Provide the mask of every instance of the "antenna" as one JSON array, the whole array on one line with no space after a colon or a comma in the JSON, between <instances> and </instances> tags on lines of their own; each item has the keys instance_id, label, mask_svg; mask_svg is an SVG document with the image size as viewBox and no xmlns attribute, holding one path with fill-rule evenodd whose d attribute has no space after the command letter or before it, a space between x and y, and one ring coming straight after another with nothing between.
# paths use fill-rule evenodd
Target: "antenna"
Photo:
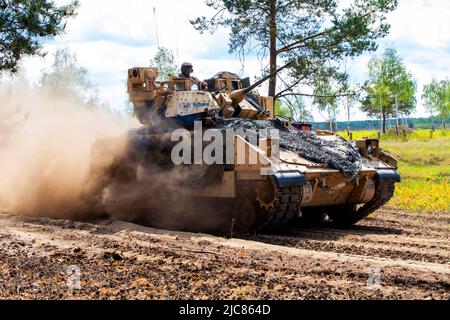
<instances>
[{"instance_id":1,"label":"antenna","mask_svg":"<svg viewBox=\"0 0 450 320\"><path fill-rule=\"evenodd\" d=\"M157 20L156 13L156 9L157 8L153 7L153 11L155 23L155 27L156 35L158 50L160 47L159 40L158 29Z\"/></svg>"},{"instance_id":2,"label":"antenna","mask_svg":"<svg viewBox=\"0 0 450 320\"><path fill-rule=\"evenodd\" d=\"M175 19L175 33L176 49L177 65L179 65L179 51L178 40L177 23L177 19Z\"/></svg>"}]
</instances>

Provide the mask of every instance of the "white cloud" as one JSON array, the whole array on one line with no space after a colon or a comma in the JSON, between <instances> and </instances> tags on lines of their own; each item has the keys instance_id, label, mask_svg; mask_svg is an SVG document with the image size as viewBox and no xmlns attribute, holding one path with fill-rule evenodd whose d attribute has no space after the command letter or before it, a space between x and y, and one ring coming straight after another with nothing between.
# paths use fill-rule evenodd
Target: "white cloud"
<instances>
[{"instance_id":1,"label":"white cloud","mask_svg":"<svg viewBox=\"0 0 450 320\"><path fill-rule=\"evenodd\" d=\"M391 32L386 38L380 41L380 48L376 54L379 55L389 46L394 46L403 59L407 68L413 75L417 81L417 98L418 104L414 115L419 116L428 116L422 103L421 98L421 92L424 85L428 83L434 78L439 79L443 79L450 76L450 18L450 1L446 0L400 0L398 8L388 16L388 20L391 25ZM367 64L370 58L369 53L357 58L353 64L352 69L353 78L358 82L362 82L367 75ZM356 111L354 115L358 118L365 118L361 112Z\"/></svg>"},{"instance_id":2,"label":"white cloud","mask_svg":"<svg viewBox=\"0 0 450 320\"><path fill-rule=\"evenodd\" d=\"M392 25L391 31L389 39L395 42L399 41L405 43L413 44L428 48L443 48L448 47L450 40L450 1L446 0L400 0L398 9L389 15L389 20Z\"/></svg>"},{"instance_id":3,"label":"white cloud","mask_svg":"<svg viewBox=\"0 0 450 320\"><path fill-rule=\"evenodd\" d=\"M189 20L202 15L211 16L215 11L206 6L203 0L133 0L129 1L97 0L82 0L77 17L69 20L65 34L44 47L50 54L45 58L26 58L23 63L29 79L37 82L43 68L47 68L51 63L51 54L59 47L66 46L76 53L80 64L88 69L93 82L98 85L101 98L105 100L113 109L121 109L126 99L125 81L127 69L134 66L147 66L157 49L155 22L152 8L156 9L158 32L160 45L171 49L177 57L178 62L193 61L196 75L200 78L207 78L219 71L226 70L241 73L241 63L234 54L228 54L228 31L220 30L213 35L207 34L201 35L190 25ZM419 89L433 77L442 78L450 75L450 6L450 0L400 0L398 9L389 15L389 21L392 26L390 35L379 43L383 46L394 44L404 59L407 66L418 79ZM366 54L356 60L352 67L353 80L361 82L365 79L366 67L370 55ZM260 65L256 59L246 60L244 74L253 77L260 73ZM355 111L354 118L365 119L361 112ZM417 115L425 115L423 108L419 103ZM316 113L317 120L321 120L320 114ZM66 4L66 0L57 1Z\"/></svg>"},{"instance_id":4,"label":"white cloud","mask_svg":"<svg viewBox=\"0 0 450 320\"><path fill-rule=\"evenodd\" d=\"M418 104L415 114L419 116L428 116L423 105L421 98L422 87L434 78L439 79L443 79L450 76L450 1L446 0L400 0L398 9L394 12L390 14L389 20L391 24L391 32L387 38L383 43L387 45L394 45L403 59L408 70L413 74L417 81L418 92L417 97Z\"/></svg>"}]
</instances>

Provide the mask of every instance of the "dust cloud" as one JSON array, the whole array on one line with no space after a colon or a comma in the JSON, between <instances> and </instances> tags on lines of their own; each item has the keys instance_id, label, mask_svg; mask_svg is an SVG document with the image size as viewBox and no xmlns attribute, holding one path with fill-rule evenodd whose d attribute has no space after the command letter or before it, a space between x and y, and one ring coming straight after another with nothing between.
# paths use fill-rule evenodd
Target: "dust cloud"
<instances>
[{"instance_id":1,"label":"dust cloud","mask_svg":"<svg viewBox=\"0 0 450 320\"><path fill-rule=\"evenodd\" d=\"M137 121L114 115L104 108L98 107L89 108L75 98L63 97L38 89L32 89L26 85L13 84L0 85L0 211L23 215L36 215L57 218L67 218L79 215L82 204L80 199L89 178L90 156L92 146L97 139L123 135L128 129L137 126Z\"/></svg>"},{"instance_id":2,"label":"dust cloud","mask_svg":"<svg viewBox=\"0 0 450 320\"><path fill-rule=\"evenodd\" d=\"M169 147L153 142L129 151L130 133L140 126L137 120L118 116L100 107L88 108L78 100L15 84L7 86L0 84L0 212L19 215L78 220L94 220L101 217L117 220L124 220L160 228L199 231L209 231L221 228L226 223L217 217L228 219L226 214L220 214L218 210L228 210L229 203L221 204L219 200L190 197L186 194L191 187L188 182L208 175L207 168L174 166L170 158ZM135 170L137 163L145 163L145 170Z\"/></svg>"},{"instance_id":3,"label":"dust cloud","mask_svg":"<svg viewBox=\"0 0 450 320\"><path fill-rule=\"evenodd\" d=\"M94 203L101 203L103 209L112 219L129 221L143 225L164 229L198 232L219 233L228 232L231 222L230 211L232 202L228 199L198 197L192 196L191 192L196 190L196 186L190 183L193 179L193 173L203 177L207 173L201 167L194 171L192 167L187 168L180 166L175 167L169 170L161 170L161 167L154 165L147 165L144 172L138 173L138 180L126 184L118 179L109 180L102 189L101 200ZM97 182L101 179L93 179Z\"/></svg>"}]
</instances>

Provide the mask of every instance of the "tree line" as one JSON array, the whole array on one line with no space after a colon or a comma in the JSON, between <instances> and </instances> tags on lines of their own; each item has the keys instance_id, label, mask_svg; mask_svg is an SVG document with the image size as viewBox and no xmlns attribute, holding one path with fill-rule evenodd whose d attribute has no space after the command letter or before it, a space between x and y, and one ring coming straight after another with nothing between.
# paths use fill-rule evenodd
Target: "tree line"
<instances>
[{"instance_id":1,"label":"tree line","mask_svg":"<svg viewBox=\"0 0 450 320\"><path fill-rule=\"evenodd\" d=\"M276 98L276 109L279 115L294 117L301 120L311 120L311 115L305 107L304 97L312 97L312 103L329 121L330 130L334 129L339 106L345 106L349 127L352 107L359 101L361 110L370 116L380 118L380 129L385 133L387 119L395 117L397 134L399 130L399 119L410 115L416 108L417 83L394 48L388 48L381 57L373 57L368 65L369 77L362 85L351 84L348 71L341 67L345 59L351 59L364 53L378 50L377 40L386 36L389 32L390 26L386 18L387 14L395 10L398 4L396 0L378 0L345 2L333 0L243 0L239 1L219 0L206 0L205 4L216 11L212 17L201 16L191 20L192 25L201 33L208 32L213 33L222 26L229 29L229 51L237 53L243 57L247 54L256 52L261 61L269 61L264 69L267 74L273 72L281 61L290 63L289 71L269 80L268 95ZM435 80L424 87L422 97L425 104L432 115L439 114L444 125L449 113L449 79Z\"/></svg>"},{"instance_id":2,"label":"tree line","mask_svg":"<svg viewBox=\"0 0 450 320\"><path fill-rule=\"evenodd\" d=\"M219 28L227 28L229 32L229 51L243 58L249 54L256 54L262 62L262 75L272 73L279 65L289 63L285 71L269 80L268 95L275 97L277 114L305 121L313 117L306 107L305 99L311 99L312 104L327 119L332 131L340 107L345 106L349 126L352 110L356 103L360 103L360 109L370 116L379 118L382 131L386 131L386 119L395 118L397 130L400 118L408 116L415 110L416 104L417 83L394 48L388 48L381 57L373 57L368 66L368 79L362 84L351 83L348 69L342 67L344 63L364 53L377 51L378 41L389 33L390 27L386 16L397 8L398 0L357 0L353 1L321 0L205 0L205 4L216 12L210 17L193 17L190 21L193 27L201 33L213 33ZM66 5L58 5L50 0L0 0L0 71L16 72L18 63L24 55L44 55L42 48L43 42L63 33L68 19L76 15L78 0L71 1ZM444 126L450 111L450 79L434 80L423 88L422 99L432 117L439 115ZM168 49L161 48L151 63L160 66L162 78L174 74L173 56ZM59 52L58 60L64 59L70 64L71 57L68 52ZM72 80L76 81L87 77L79 70ZM48 84L56 83L54 78L41 79ZM84 84L80 83L81 92Z\"/></svg>"}]
</instances>

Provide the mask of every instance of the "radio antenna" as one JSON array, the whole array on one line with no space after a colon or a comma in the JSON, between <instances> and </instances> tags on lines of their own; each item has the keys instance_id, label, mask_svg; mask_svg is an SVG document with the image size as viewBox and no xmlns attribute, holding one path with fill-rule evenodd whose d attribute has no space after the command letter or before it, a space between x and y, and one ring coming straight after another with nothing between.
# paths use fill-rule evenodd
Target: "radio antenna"
<instances>
[{"instance_id":1,"label":"radio antenna","mask_svg":"<svg viewBox=\"0 0 450 320\"><path fill-rule=\"evenodd\" d=\"M156 13L156 9L157 8L153 7L153 11L155 23L156 38L157 42L158 49L160 49L159 39L158 30L157 18Z\"/></svg>"},{"instance_id":2,"label":"radio antenna","mask_svg":"<svg viewBox=\"0 0 450 320\"><path fill-rule=\"evenodd\" d=\"M178 38L177 23L175 19L175 33L176 49L177 65L179 65L179 53Z\"/></svg>"}]
</instances>

